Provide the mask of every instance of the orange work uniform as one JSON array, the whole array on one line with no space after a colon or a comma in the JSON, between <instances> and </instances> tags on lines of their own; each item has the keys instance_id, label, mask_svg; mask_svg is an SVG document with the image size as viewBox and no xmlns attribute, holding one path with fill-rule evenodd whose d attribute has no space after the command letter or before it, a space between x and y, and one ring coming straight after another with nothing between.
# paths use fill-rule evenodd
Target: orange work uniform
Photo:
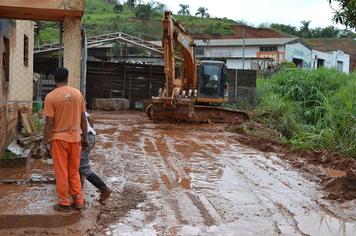
<instances>
[{"instance_id":1,"label":"orange work uniform","mask_svg":"<svg viewBox=\"0 0 356 236\"><path fill-rule=\"evenodd\" d=\"M47 117L53 117L54 119L53 134L51 138L51 155L53 159L54 167L54 171L56 178L56 186L58 199L58 203L67 206L71 205L70 194L76 203L83 204L84 200L82 192L79 170L81 147L80 142L81 138L80 131L81 113L85 112L84 99L80 91L69 86L63 86L57 88L47 95L45 99L44 115Z\"/></svg>"}]
</instances>

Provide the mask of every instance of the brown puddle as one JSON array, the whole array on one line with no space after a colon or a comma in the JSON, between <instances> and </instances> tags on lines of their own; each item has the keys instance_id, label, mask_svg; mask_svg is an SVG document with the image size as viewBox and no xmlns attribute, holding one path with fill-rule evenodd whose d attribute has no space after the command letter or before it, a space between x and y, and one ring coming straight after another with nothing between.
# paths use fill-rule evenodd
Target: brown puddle
<instances>
[{"instance_id":1,"label":"brown puddle","mask_svg":"<svg viewBox=\"0 0 356 236\"><path fill-rule=\"evenodd\" d=\"M327 171L327 175L331 177L342 177L346 176L346 172L344 171L336 170L332 169Z\"/></svg>"}]
</instances>

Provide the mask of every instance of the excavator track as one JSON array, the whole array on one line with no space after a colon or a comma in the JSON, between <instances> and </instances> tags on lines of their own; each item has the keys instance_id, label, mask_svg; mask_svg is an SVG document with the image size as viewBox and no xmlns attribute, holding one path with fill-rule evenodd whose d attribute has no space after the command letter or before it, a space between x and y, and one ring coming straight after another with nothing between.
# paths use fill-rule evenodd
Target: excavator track
<instances>
[{"instance_id":1,"label":"excavator track","mask_svg":"<svg viewBox=\"0 0 356 236\"><path fill-rule=\"evenodd\" d=\"M146 107L147 116L151 119L156 123L165 122L177 122L200 123L241 123L246 121L250 119L249 115L246 112L235 110L219 107L206 106L200 105L178 104L173 108L168 108L164 107L162 103L153 103Z\"/></svg>"}]
</instances>

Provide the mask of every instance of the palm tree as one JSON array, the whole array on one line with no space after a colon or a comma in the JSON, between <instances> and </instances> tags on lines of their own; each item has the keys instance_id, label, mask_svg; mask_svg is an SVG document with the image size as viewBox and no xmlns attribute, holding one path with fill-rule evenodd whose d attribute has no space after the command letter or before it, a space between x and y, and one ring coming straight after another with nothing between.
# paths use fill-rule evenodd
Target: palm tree
<instances>
[{"instance_id":1,"label":"palm tree","mask_svg":"<svg viewBox=\"0 0 356 236\"><path fill-rule=\"evenodd\" d=\"M303 20L302 22L301 20L302 27L301 25L300 31L299 31L301 35L300 36L304 38L309 38L311 36L311 32L310 31L309 26L311 22L312 21L307 21Z\"/></svg>"},{"instance_id":2,"label":"palm tree","mask_svg":"<svg viewBox=\"0 0 356 236\"><path fill-rule=\"evenodd\" d=\"M195 15L195 16L200 15L203 19L204 17L208 18L211 16L207 13L208 9L204 7L199 7Z\"/></svg>"},{"instance_id":3,"label":"palm tree","mask_svg":"<svg viewBox=\"0 0 356 236\"><path fill-rule=\"evenodd\" d=\"M189 16L191 15L189 9L189 5L187 4L182 4L178 5L182 8L178 11L179 16L180 15Z\"/></svg>"}]
</instances>

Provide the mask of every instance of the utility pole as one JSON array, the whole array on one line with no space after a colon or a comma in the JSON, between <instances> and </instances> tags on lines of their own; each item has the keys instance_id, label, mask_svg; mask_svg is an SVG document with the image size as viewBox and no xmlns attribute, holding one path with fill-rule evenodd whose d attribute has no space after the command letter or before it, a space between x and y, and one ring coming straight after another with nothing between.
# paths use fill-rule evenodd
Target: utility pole
<instances>
[{"instance_id":1,"label":"utility pole","mask_svg":"<svg viewBox=\"0 0 356 236\"><path fill-rule=\"evenodd\" d=\"M244 71L245 67L245 29L243 29L243 51L242 60L243 60L242 63L243 61L242 68Z\"/></svg>"}]
</instances>

